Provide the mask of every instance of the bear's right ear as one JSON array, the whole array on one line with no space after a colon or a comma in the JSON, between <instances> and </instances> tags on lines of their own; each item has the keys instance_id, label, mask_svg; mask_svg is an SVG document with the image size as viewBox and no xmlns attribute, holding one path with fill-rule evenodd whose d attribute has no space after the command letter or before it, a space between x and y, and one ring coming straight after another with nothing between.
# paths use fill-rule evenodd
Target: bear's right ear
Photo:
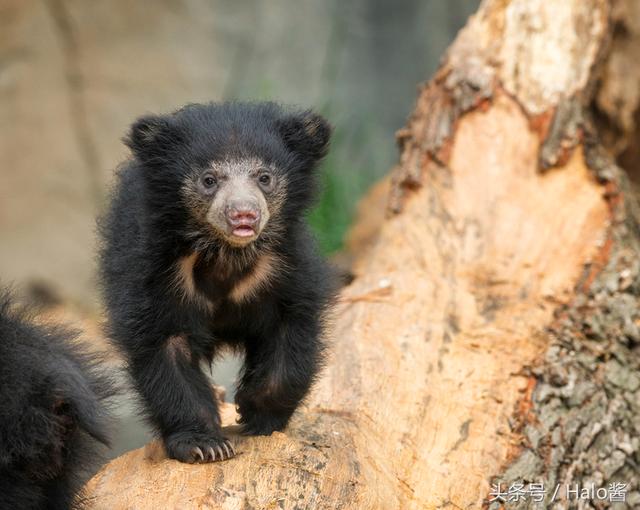
<instances>
[{"instance_id":1,"label":"bear's right ear","mask_svg":"<svg viewBox=\"0 0 640 510\"><path fill-rule=\"evenodd\" d=\"M176 127L167 116L159 116L151 115L139 118L131 127L130 131L124 139L125 144L131 149L135 156L142 161L146 161L156 158L164 158L172 148L180 142L181 138Z\"/></svg>"},{"instance_id":2,"label":"bear's right ear","mask_svg":"<svg viewBox=\"0 0 640 510\"><path fill-rule=\"evenodd\" d=\"M322 158L327 153L332 130L330 125L326 119L320 115L310 110L286 116L280 120L279 127L281 135L287 147L293 152L307 161L312 164Z\"/></svg>"}]
</instances>

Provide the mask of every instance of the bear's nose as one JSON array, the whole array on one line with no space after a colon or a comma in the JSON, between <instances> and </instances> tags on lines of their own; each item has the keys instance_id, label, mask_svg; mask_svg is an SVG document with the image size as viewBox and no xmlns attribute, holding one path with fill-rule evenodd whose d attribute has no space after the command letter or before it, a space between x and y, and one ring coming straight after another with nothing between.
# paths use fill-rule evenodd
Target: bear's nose
<instances>
[{"instance_id":1,"label":"bear's nose","mask_svg":"<svg viewBox=\"0 0 640 510\"><path fill-rule=\"evenodd\" d=\"M260 211L254 204L248 203L236 203L228 205L226 215L228 223L232 226L245 225L252 226L259 222L260 218Z\"/></svg>"}]
</instances>

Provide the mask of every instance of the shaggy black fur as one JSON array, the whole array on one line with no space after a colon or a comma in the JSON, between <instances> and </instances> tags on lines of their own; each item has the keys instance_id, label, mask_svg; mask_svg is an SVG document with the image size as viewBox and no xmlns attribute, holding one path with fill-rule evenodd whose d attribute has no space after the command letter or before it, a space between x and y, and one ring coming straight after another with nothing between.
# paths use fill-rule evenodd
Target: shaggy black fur
<instances>
[{"instance_id":1,"label":"shaggy black fur","mask_svg":"<svg viewBox=\"0 0 640 510\"><path fill-rule=\"evenodd\" d=\"M218 407L201 366L203 361L208 364L224 345L244 351L245 363L236 398L244 433L265 435L283 429L309 390L323 361L323 325L336 288L334 273L318 253L304 219L316 193L315 166L326 152L331 130L325 119L311 112L291 112L273 103L225 103L188 106L167 116L150 116L137 120L126 140L134 156L120 168L110 210L99 226L103 239L101 273L109 319L109 335L126 355L131 376L143 400L150 421L162 436L169 456L184 462L207 462L231 457L234 451L221 432ZM260 168L268 168L273 181L261 188L270 216L259 236L246 246L233 246L207 220L216 193L207 190L204 196L188 187L213 167L232 175L241 161L258 161ZM261 271L268 275L247 291L242 299L233 299L233 291ZM270 264L260 267L268 255Z\"/></svg>"},{"instance_id":2,"label":"shaggy black fur","mask_svg":"<svg viewBox=\"0 0 640 510\"><path fill-rule=\"evenodd\" d=\"M25 312L12 306L7 293L0 294L0 509L63 509L84 507L80 493L82 485L97 467L108 441L106 429L109 419L106 401L114 392L112 382L98 367L98 358L89 354L76 343L74 334L60 327L35 325Z\"/></svg>"}]
</instances>

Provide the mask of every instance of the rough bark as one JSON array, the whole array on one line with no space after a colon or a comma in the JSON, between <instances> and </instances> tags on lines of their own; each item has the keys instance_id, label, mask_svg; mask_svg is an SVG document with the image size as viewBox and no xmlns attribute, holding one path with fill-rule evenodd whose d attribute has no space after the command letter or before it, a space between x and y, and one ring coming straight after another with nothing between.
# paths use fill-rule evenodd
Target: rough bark
<instances>
[{"instance_id":1,"label":"rough bark","mask_svg":"<svg viewBox=\"0 0 640 510\"><path fill-rule=\"evenodd\" d=\"M476 508L501 504L491 500L491 483L544 482L549 490L556 483L626 483L627 502L638 501L640 403L639 354L640 228L636 202L625 179L600 142L592 117L600 78L612 56L612 3L602 0L486 0L450 48L435 78L422 88L408 126L399 132L400 162L377 192L388 188L388 215L380 225L358 225L354 239L366 248L355 258L355 281L344 290L334 324L332 357L324 376L287 431L267 438L237 439L238 458L213 465L189 466L165 459L156 445L132 452L108 464L87 486L91 506L97 508ZM543 502L522 501L505 506L548 508L550 498ZM578 504L560 498L559 508Z\"/></svg>"}]
</instances>

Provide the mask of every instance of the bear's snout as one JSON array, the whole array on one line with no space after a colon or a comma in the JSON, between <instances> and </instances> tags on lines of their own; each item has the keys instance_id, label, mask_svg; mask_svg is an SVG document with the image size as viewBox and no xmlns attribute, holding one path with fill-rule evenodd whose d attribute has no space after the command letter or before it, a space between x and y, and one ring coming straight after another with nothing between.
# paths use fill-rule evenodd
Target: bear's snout
<instances>
[{"instance_id":1,"label":"bear's snout","mask_svg":"<svg viewBox=\"0 0 640 510\"><path fill-rule=\"evenodd\" d=\"M239 237L252 237L256 235L260 223L261 215L259 206L255 203L245 201L231 202L225 209L225 214L227 223L231 229L233 235Z\"/></svg>"},{"instance_id":2,"label":"bear's snout","mask_svg":"<svg viewBox=\"0 0 640 510\"><path fill-rule=\"evenodd\" d=\"M260 210L257 204L244 202L229 204L226 209L226 218L229 225L233 227L241 225L247 225L252 226L260 222Z\"/></svg>"}]
</instances>

